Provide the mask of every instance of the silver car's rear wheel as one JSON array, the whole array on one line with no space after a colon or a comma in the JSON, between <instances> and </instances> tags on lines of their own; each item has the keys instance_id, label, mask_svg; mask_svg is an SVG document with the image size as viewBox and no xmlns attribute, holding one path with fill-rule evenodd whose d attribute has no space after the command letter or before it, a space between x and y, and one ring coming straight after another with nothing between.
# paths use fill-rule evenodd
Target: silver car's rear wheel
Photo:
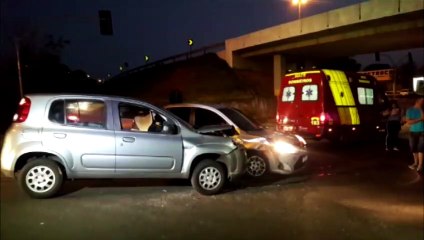
<instances>
[{"instance_id":1,"label":"silver car's rear wheel","mask_svg":"<svg viewBox=\"0 0 424 240\"><path fill-rule=\"evenodd\" d=\"M46 198L51 197L56 194L62 185L63 177L62 171L57 163L51 160L42 158L30 161L23 167L24 168L20 171L19 178L19 182L21 187L26 193L32 197L37 198Z\"/></svg>"},{"instance_id":2,"label":"silver car's rear wheel","mask_svg":"<svg viewBox=\"0 0 424 240\"><path fill-rule=\"evenodd\" d=\"M267 165L266 161L263 157L254 154L249 156L247 162L247 171L250 176L254 177L258 177L262 176L266 173L267 169Z\"/></svg>"},{"instance_id":3,"label":"silver car's rear wheel","mask_svg":"<svg viewBox=\"0 0 424 240\"><path fill-rule=\"evenodd\" d=\"M204 195L211 195L219 193L223 188L227 177L225 169L222 164L212 160L206 159L199 162L195 167L192 173L191 177L191 181L192 185L195 189L195 190Z\"/></svg>"},{"instance_id":4,"label":"silver car's rear wheel","mask_svg":"<svg viewBox=\"0 0 424 240\"><path fill-rule=\"evenodd\" d=\"M46 166L35 166L28 171L25 178L27 187L32 191L39 193L42 193L48 191L54 186L56 179L52 169Z\"/></svg>"}]
</instances>

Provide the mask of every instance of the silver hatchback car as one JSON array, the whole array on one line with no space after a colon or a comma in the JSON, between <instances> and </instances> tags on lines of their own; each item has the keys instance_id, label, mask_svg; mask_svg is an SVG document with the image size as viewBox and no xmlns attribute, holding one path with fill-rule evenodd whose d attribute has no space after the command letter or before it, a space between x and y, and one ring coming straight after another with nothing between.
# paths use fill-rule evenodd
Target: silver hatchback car
<instances>
[{"instance_id":1,"label":"silver hatchback car","mask_svg":"<svg viewBox=\"0 0 424 240\"><path fill-rule=\"evenodd\" d=\"M197 131L171 113L147 103L137 100L118 97L75 95L28 95L21 100L13 123L6 133L1 154L1 172L8 177L17 177L21 187L31 196L37 198L47 198L57 193L65 179L89 178L177 178L190 179L193 186L199 193L207 195L215 194L221 191L227 179L234 179L245 171L246 154L244 148L228 137L209 135L207 130Z\"/></svg>"},{"instance_id":2,"label":"silver hatchback car","mask_svg":"<svg viewBox=\"0 0 424 240\"><path fill-rule=\"evenodd\" d=\"M235 128L236 133L243 143L247 151L248 158L247 163L247 172L250 176L259 177L269 172L281 174L290 174L304 167L308 159L308 153L306 149L306 142L301 136L282 133L261 128L245 115L236 109L223 106L216 106L201 104L182 103L182 104L169 105L164 108L186 121L196 129L208 125L231 125Z\"/></svg>"}]
</instances>

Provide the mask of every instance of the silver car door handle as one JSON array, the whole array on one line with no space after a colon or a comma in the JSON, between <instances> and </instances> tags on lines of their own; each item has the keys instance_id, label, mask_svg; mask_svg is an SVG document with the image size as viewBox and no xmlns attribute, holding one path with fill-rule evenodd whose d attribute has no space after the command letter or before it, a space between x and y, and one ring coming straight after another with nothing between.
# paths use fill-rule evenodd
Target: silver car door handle
<instances>
[{"instance_id":1,"label":"silver car door handle","mask_svg":"<svg viewBox=\"0 0 424 240\"><path fill-rule=\"evenodd\" d=\"M135 137L124 137L121 139L125 142L135 142Z\"/></svg>"},{"instance_id":2,"label":"silver car door handle","mask_svg":"<svg viewBox=\"0 0 424 240\"><path fill-rule=\"evenodd\" d=\"M55 138L62 139L66 138L67 135L64 133L55 133L53 134Z\"/></svg>"}]
</instances>

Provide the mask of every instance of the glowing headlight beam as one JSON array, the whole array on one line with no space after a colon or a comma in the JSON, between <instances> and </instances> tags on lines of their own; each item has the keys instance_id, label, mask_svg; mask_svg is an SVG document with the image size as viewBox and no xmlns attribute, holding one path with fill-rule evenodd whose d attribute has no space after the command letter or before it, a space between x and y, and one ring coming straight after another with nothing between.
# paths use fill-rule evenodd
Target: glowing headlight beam
<instances>
[{"instance_id":1,"label":"glowing headlight beam","mask_svg":"<svg viewBox=\"0 0 424 240\"><path fill-rule=\"evenodd\" d=\"M307 145L307 144L306 140L302 137L298 135L295 134L294 136L296 137L298 141L302 143L303 145Z\"/></svg>"},{"instance_id":2,"label":"glowing headlight beam","mask_svg":"<svg viewBox=\"0 0 424 240\"><path fill-rule=\"evenodd\" d=\"M269 142L265 139L267 138L260 137L258 138L248 139L244 139L245 142L250 143L265 143Z\"/></svg>"},{"instance_id":3,"label":"glowing headlight beam","mask_svg":"<svg viewBox=\"0 0 424 240\"><path fill-rule=\"evenodd\" d=\"M295 146L289 143L282 141L276 141L278 142L274 142L273 147L276 152L283 154L292 154L297 152L298 150Z\"/></svg>"}]
</instances>

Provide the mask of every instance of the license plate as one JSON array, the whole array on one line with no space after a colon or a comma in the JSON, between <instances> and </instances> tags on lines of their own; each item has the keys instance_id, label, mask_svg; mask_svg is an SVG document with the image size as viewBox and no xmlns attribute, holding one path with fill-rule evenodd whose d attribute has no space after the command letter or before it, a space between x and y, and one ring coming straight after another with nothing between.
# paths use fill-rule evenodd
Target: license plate
<instances>
[{"instance_id":1,"label":"license plate","mask_svg":"<svg viewBox=\"0 0 424 240\"><path fill-rule=\"evenodd\" d=\"M283 126L283 131L293 131L293 126Z\"/></svg>"}]
</instances>

